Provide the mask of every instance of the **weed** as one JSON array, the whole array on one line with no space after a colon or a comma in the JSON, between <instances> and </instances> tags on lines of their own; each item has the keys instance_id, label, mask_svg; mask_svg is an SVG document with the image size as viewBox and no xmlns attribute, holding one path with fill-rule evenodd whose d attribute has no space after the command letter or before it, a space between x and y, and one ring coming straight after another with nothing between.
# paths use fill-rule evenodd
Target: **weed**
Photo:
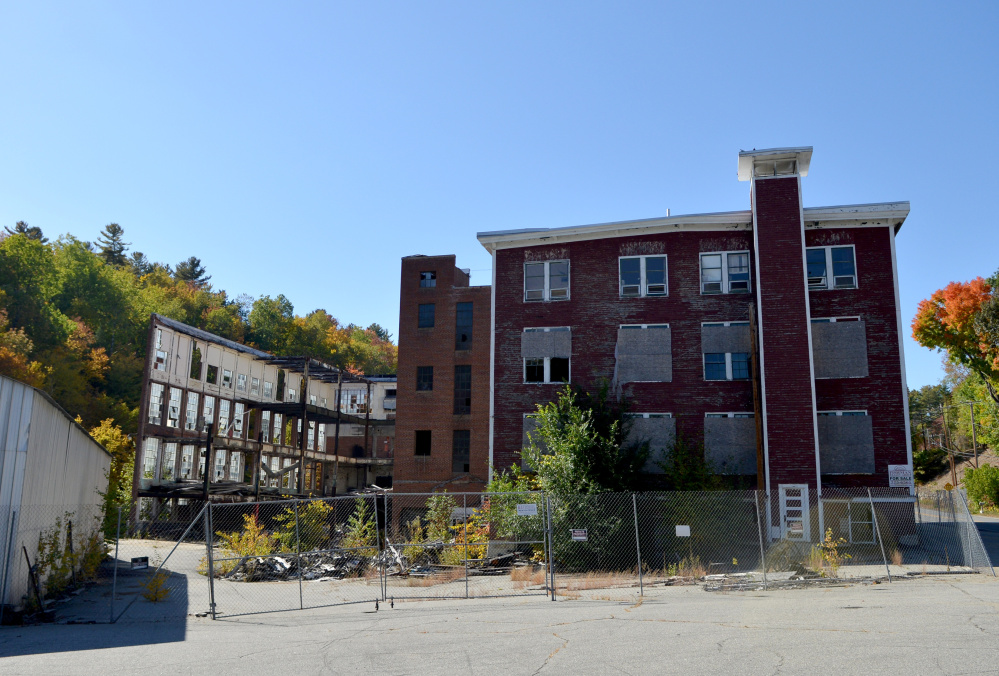
<instances>
[{"instance_id":1,"label":"weed","mask_svg":"<svg viewBox=\"0 0 999 676\"><path fill-rule=\"evenodd\" d=\"M891 557L892 565L899 566L903 565L903 557L901 552L897 549L893 550Z\"/></svg>"},{"instance_id":2,"label":"weed","mask_svg":"<svg viewBox=\"0 0 999 676\"><path fill-rule=\"evenodd\" d=\"M848 542L843 538L834 539L832 528L827 528L824 540L813 548L809 558L810 567L818 572L824 574L824 564L828 566L833 577L837 576L838 570L845 560L853 557L849 554L839 552L838 548ZM812 564L817 553L819 564L817 567Z\"/></svg>"},{"instance_id":3,"label":"weed","mask_svg":"<svg viewBox=\"0 0 999 676\"><path fill-rule=\"evenodd\" d=\"M160 569L151 574L150 576L142 586L144 591L142 593L143 598L154 603L158 602L166 598L170 594L170 589L165 585L170 575L165 571ZM154 563L152 567L154 569L159 567L160 563Z\"/></svg>"}]
</instances>

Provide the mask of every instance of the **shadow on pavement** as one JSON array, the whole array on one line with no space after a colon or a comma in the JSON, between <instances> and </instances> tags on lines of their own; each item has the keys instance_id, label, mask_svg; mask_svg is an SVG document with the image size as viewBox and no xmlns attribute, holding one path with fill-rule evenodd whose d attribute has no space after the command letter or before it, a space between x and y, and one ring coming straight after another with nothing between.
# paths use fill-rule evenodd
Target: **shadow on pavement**
<instances>
[{"instance_id":1,"label":"shadow on pavement","mask_svg":"<svg viewBox=\"0 0 999 676\"><path fill-rule=\"evenodd\" d=\"M974 518L984 545L993 567L999 564L999 518L995 518L976 516Z\"/></svg>"}]
</instances>

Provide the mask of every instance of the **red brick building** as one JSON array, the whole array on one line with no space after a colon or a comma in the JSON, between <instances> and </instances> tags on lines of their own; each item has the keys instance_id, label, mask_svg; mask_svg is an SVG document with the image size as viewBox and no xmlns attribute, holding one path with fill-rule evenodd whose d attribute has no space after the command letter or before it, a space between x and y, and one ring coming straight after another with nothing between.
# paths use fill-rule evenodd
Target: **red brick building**
<instances>
[{"instance_id":1,"label":"red brick building","mask_svg":"<svg viewBox=\"0 0 999 676\"><path fill-rule=\"evenodd\" d=\"M798 495L826 487L889 486L889 465L911 465L894 239L910 208L907 202L831 207L802 207L801 182L811 161L810 147L739 153L739 179L751 182L750 209L575 227L478 233L478 240L493 254L494 370L490 459L495 468L517 464L535 405L552 399L564 378L591 390L606 382L629 403L637 418L632 428L662 454L678 431L689 439L704 442L707 457L725 473L757 478L757 422L760 418L761 489ZM758 344L758 403L753 402L753 344Z\"/></svg>"},{"instance_id":2,"label":"red brick building","mask_svg":"<svg viewBox=\"0 0 999 676\"><path fill-rule=\"evenodd\" d=\"M490 286L470 286L470 272L456 268L454 255L440 256L410 256L402 259L400 306L397 408L395 446L394 488L397 492L452 491L477 491L483 488L489 477L489 424Z\"/></svg>"}]
</instances>

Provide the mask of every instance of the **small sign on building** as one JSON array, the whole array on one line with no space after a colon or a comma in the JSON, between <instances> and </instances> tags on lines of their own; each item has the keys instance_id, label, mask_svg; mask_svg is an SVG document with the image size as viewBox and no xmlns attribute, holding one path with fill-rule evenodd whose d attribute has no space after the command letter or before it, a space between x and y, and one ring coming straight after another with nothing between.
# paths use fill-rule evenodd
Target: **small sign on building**
<instances>
[{"instance_id":1,"label":"small sign on building","mask_svg":"<svg viewBox=\"0 0 999 676\"><path fill-rule=\"evenodd\" d=\"M135 557L131 558L131 570L143 570L148 568L148 557L144 556L142 557Z\"/></svg>"},{"instance_id":2,"label":"small sign on building","mask_svg":"<svg viewBox=\"0 0 999 676\"><path fill-rule=\"evenodd\" d=\"M894 465L888 464L889 483L889 487L894 487L911 488L913 484L913 471L911 465Z\"/></svg>"},{"instance_id":3,"label":"small sign on building","mask_svg":"<svg viewBox=\"0 0 999 676\"><path fill-rule=\"evenodd\" d=\"M518 503L516 507L517 507L517 516L538 516L538 511L537 504L533 503Z\"/></svg>"},{"instance_id":4,"label":"small sign on building","mask_svg":"<svg viewBox=\"0 0 999 676\"><path fill-rule=\"evenodd\" d=\"M571 536L572 540L577 541L587 541L587 529L571 529Z\"/></svg>"},{"instance_id":5,"label":"small sign on building","mask_svg":"<svg viewBox=\"0 0 999 676\"><path fill-rule=\"evenodd\" d=\"M691 533L690 526L688 525L676 525L675 528L676 537L690 537Z\"/></svg>"}]
</instances>

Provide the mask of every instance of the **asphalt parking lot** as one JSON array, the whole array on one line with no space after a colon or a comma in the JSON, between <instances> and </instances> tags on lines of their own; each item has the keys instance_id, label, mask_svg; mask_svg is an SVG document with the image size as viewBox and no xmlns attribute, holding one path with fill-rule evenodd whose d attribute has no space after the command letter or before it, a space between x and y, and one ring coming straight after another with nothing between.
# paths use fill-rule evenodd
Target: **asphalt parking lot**
<instances>
[{"instance_id":1,"label":"asphalt parking lot","mask_svg":"<svg viewBox=\"0 0 999 676\"><path fill-rule=\"evenodd\" d=\"M4 674L305 674L687 674L730 673L943 674L996 673L999 668L999 579L975 574L928 576L881 584L759 592L706 592L700 586L661 588L641 602L633 592L621 590L610 600L581 599L552 602L544 597L404 602L376 611L372 603L217 620L195 617L125 621L115 625L54 625L0 629L0 671Z\"/></svg>"}]
</instances>

